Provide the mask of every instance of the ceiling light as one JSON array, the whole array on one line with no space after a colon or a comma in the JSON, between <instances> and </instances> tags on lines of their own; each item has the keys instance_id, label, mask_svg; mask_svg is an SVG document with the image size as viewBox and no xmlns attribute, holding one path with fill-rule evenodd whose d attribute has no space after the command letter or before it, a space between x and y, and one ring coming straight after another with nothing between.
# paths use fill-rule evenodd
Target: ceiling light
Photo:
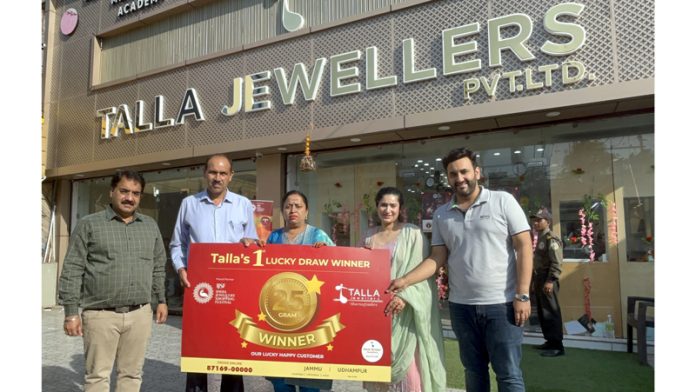
<instances>
[{"instance_id":1,"label":"ceiling light","mask_svg":"<svg viewBox=\"0 0 696 392\"><path fill-rule=\"evenodd\" d=\"M76 173L75 178L82 178L86 176L83 174L77 174Z\"/></svg>"},{"instance_id":2,"label":"ceiling light","mask_svg":"<svg viewBox=\"0 0 696 392\"><path fill-rule=\"evenodd\" d=\"M423 161L424 160L420 159L416 161L419 163L422 163Z\"/></svg>"},{"instance_id":3,"label":"ceiling light","mask_svg":"<svg viewBox=\"0 0 696 392\"><path fill-rule=\"evenodd\" d=\"M496 156L500 156L502 154L500 152L496 152L492 155Z\"/></svg>"},{"instance_id":4,"label":"ceiling light","mask_svg":"<svg viewBox=\"0 0 696 392\"><path fill-rule=\"evenodd\" d=\"M438 162L443 160L440 158L436 158L436 162L437 160Z\"/></svg>"},{"instance_id":5,"label":"ceiling light","mask_svg":"<svg viewBox=\"0 0 696 392\"><path fill-rule=\"evenodd\" d=\"M546 112L545 116L550 118L559 116L561 113L558 111L552 111L547 113Z\"/></svg>"},{"instance_id":6,"label":"ceiling light","mask_svg":"<svg viewBox=\"0 0 696 392\"><path fill-rule=\"evenodd\" d=\"M416 168L420 166L417 164L415 164L414 167L416 167Z\"/></svg>"},{"instance_id":7,"label":"ceiling light","mask_svg":"<svg viewBox=\"0 0 696 392\"><path fill-rule=\"evenodd\" d=\"M356 138L351 138L350 141L356 143L356 142L360 142L361 140L360 138L354 137Z\"/></svg>"},{"instance_id":8,"label":"ceiling light","mask_svg":"<svg viewBox=\"0 0 696 392\"><path fill-rule=\"evenodd\" d=\"M278 147L277 150L280 151L285 151L288 149L285 147Z\"/></svg>"},{"instance_id":9,"label":"ceiling light","mask_svg":"<svg viewBox=\"0 0 696 392\"><path fill-rule=\"evenodd\" d=\"M427 163L424 163L424 166L429 166L429 163L425 162Z\"/></svg>"},{"instance_id":10,"label":"ceiling light","mask_svg":"<svg viewBox=\"0 0 696 392\"><path fill-rule=\"evenodd\" d=\"M172 164L169 162L162 162L161 165L164 166L169 166Z\"/></svg>"},{"instance_id":11,"label":"ceiling light","mask_svg":"<svg viewBox=\"0 0 696 392\"><path fill-rule=\"evenodd\" d=\"M520 154L521 152L521 150L516 150L515 149L514 154Z\"/></svg>"},{"instance_id":12,"label":"ceiling light","mask_svg":"<svg viewBox=\"0 0 696 392\"><path fill-rule=\"evenodd\" d=\"M441 131L447 131L451 129L450 126L444 125L443 126L439 126L437 129Z\"/></svg>"},{"instance_id":13,"label":"ceiling light","mask_svg":"<svg viewBox=\"0 0 696 392\"><path fill-rule=\"evenodd\" d=\"M536 151L539 152L543 152L544 150L544 148L540 147L541 148L537 148Z\"/></svg>"}]
</instances>

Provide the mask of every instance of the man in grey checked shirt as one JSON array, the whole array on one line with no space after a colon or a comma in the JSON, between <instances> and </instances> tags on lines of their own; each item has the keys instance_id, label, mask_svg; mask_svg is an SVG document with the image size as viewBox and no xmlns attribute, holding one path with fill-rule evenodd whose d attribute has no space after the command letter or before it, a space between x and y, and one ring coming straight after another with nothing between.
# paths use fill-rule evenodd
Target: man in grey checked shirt
<instances>
[{"instance_id":1,"label":"man in grey checked shirt","mask_svg":"<svg viewBox=\"0 0 696 392\"><path fill-rule=\"evenodd\" d=\"M60 279L59 300L65 310L64 332L70 336L82 336L84 340L85 358L85 392L108 392L111 372L115 360L117 368L116 392L140 391L145 353L152 329L152 312L151 303L156 304L156 323L165 323L168 313L164 289L166 255L159 229L154 219L136 212L146 182L140 173L128 170L116 172L111 181L110 204L105 210L87 216L80 220L72 234ZM79 306L83 309L80 317Z\"/></svg>"}]
</instances>

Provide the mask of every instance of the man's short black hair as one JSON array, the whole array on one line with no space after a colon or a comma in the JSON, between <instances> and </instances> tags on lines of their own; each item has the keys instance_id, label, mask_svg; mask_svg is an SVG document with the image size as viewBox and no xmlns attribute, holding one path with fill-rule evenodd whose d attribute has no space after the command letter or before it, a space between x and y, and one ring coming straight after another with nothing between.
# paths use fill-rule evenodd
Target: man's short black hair
<instances>
[{"instance_id":1,"label":"man's short black hair","mask_svg":"<svg viewBox=\"0 0 696 392\"><path fill-rule=\"evenodd\" d=\"M230 167L230 171L232 171L233 170L232 161L227 155L223 154L219 153L221 154L215 154L208 157L205 164L204 169L204 173L207 172L208 167L210 162L213 158L220 157L226 159L228 162Z\"/></svg>"},{"instance_id":2,"label":"man's short black hair","mask_svg":"<svg viewBox=\"0 0 696 392\"><path fill-rule=\"evenodd\" d=\"M113 176L111 180L111 190L115 189L117 185L124 177L130 180L140 183L142 189L144 192L146 182L143 176L139 172L132 170L127 169L125 170L117 170Z\"/></svg>"},{"instance_id":3,"label":"man's short black hair","mask_svg":"<svg viewBox=\"0 0 696 392\"><path fill-rule=\"evenodd\" d=\"M462 148L457 148L450 151L447 155L442 158L442 164L445 170L446 171L449 164L454 161L464 158L469 158L471 161L474 168L478 167L475 154L471 150L461 147Z\"/></svg>"}]
</instances>

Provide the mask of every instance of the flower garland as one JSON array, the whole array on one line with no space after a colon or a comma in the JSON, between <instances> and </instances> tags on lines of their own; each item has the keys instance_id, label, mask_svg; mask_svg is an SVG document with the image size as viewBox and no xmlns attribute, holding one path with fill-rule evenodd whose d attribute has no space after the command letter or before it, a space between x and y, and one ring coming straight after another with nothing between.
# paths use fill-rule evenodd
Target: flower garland
<instances>
[{"instance_id":1,"label":"flower garland","mask_svg":"<svg viewBox=\"0 0 696 392\"><path fill-rule=\"evenodd\" d=\"M589 247L589 258L590 262L594 262L595 254L593 247L593 223L590 219L586 221L586 216L584 208L580 208L578 211L578 215L580 219L581 227L581 231L580 240L583 247Z\"/></svg>"},{"instance_id":2,"label":"flower garland","mask_svg":"<svg viewBox=\"0 0 696 392\"><path fill-rule=\"evenodd\" d=\"M436 280L438 291L438 297L440 301L448 299L448 279L446 267L442 266L439 270Z\"/></svg>"}]
</instances>

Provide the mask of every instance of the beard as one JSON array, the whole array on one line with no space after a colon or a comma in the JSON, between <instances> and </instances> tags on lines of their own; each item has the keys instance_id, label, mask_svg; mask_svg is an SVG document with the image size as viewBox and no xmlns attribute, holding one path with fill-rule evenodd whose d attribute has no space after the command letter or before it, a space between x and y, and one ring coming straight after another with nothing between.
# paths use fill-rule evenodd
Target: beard
<instances>
[{"instance_id":1,"label":"beard","mask_svg":"<svg viewBox=\"0 0 696 392\"><path fill-rule=\"evenodd\" d=\"M467 185L466 190L463 190L455 186L455 192L458 198L467 198L473 194L476 190L478 186L478 182L475 178L471 180L466 180L463 182Z\"/></svg>"}]
</instances>

